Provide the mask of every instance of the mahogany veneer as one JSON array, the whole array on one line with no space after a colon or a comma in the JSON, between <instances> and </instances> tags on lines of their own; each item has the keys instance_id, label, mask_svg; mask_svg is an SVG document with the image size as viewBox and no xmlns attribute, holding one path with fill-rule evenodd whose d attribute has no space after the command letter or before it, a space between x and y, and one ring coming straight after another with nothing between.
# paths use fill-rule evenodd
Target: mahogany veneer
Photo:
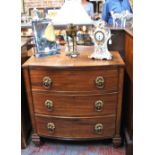
<instances>
[{"instance_id":1,"label":"mahogany veneer","mask_svg":"<svg viewBox=\"0 0 155 155\"><path fill-rule=\"evenodd\" d=\"M126 155L133 155L133 35L131 33L127 33L126 31L125 38L125 61L126 65L125 70L126 68L125 79L125 83L124 100L124 114L125 122L124 120L125 127L125 131L126 149Z\"/></svg>"},{"instance_id":2,"label":"mahogany veneer","mask_svg":"<svg viewBox=\"0 0 155 155\"><path fill-rule=\"evenodd\" d=\"M30 137L31 126L29 113L27 101L25 88L23 76L23 71L21 68L21 76L22 74L21 79L21 147L22 149L26 148L26 147L28 143L29 135ZM31 56L28 56L28 43L32 40L29 38L21 38L21 65Z\"/></svg>"},{"instance_id":3,"label":"mahogany veneer","mask_svg":"<svg viewBox=\"0 0 155 155\"><path fill-rule=\"evenodd\" d=\"M35 119L36 119L37 131L39 135L47 137L62 139L74 139L74 140L78 139L82 140L83 139L95 139L112 138L115 133L115 116L101 117L66 117L68 118L62 117L56 117L36 116ZM101 123L104 124L103 131L101 134L96 134L95 130L95 126L97 123ZM53 132L49 132L47 129L47 125L49 122L53 122L55 125L55 131Z\"/></svg>"},{"instance_id":4,"label":"mahogany veneer","mask_svg":"<svg viewBox=\"0 0 155 155\"><path fill-rule=\"evenodd\" d=\"M23 65L26 88L29 104L33 129L32 141L36 144L40 144L40 137L44 137L71 140L80 140L99 139L112 138L115 146L119 146L121 143L120 128L122 104L122 98L124 71L124 63L118 52L112 52L113 56L113 60L109 61L103 60L92 60L87 57L93 52L93 47L78 47L81 52L79 58L71 58L66 56L63 47L60 55L52 56L41 58L32 57Z\"/></svg>"},{"instance_id":5,"label":"mahogany veneer","mask_svg":"<svg viewBox=\"0 0 155 155\"><path fill-rule=\"evenodd\" d=\"M51 93L46 94L42 93L33 93L34 106L34 110L36 114L37 113L48 115L70 116L97 116L110 114L114 114L116 110L117 94L118 93L107 94L103 95L103 94L80 94L76 95L68 94L59 94L55 93L49 94ZM95 105L94 103L99 99L105 102L104 103L102 110L100 112L96 111ZM47 108L44 103L45 103L47 99L52 100L54 105L53 106L51 109L47 109Z\"/></svg>"}]
</instances>

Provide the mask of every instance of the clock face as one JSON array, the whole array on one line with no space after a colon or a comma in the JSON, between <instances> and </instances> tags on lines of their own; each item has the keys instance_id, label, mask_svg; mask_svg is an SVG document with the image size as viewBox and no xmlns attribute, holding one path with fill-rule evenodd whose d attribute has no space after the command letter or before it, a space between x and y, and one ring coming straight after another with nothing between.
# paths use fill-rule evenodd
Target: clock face
<instances>
[{"instance_id":1,"label":"clock face","mask_svg":"<svg viewBox=\"0 0 155 155\"><path fill-rule=\"evenodd\" d=\"M104 42L105 36L103 32L101 31L97 31L95 34L95 40L98 42Z\"/></svg>"}]
</instances>

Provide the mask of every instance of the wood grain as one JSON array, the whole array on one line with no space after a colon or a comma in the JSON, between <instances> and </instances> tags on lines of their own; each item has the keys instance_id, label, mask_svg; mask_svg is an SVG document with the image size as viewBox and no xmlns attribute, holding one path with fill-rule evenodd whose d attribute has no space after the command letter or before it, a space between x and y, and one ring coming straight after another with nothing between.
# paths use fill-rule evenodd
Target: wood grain
<instances>
[{"instance_id":1,"label":"wood grain","mask_svg":"<svg viewBox=\"0 0 155 155\"><path fill-rule=\"evenodd\" d=\"M83 118L79 117L71 118L51 117L45 117L36 116L37 127L37 131L40 136L56 137L70 139L76 139L95 138L100 138L109 137L109 138L114 136L115 130L114 132L115 126L115 118L114 116L108 117L87 117ZM104 127L103 132L102 134L96 134L94 130L94 128L97 123L102 123ZM53 133L49 131L48 132L47 125L49 122L53 122L55 125L55 130Z\"/></svg>"},{"instance_id":2,"label":"wood grain","mask_svg":"<svg viewBox=\"0 0 155 155\"><path fill-rule=\"evenodd\" d=\"M124 77L124 68L120 68L119 71L119 75L118 90L118 99L116 114L116 122L115 135L113 139L113 143L115 147L117 147L121 145L122 141L122 139L120 133L121 122L122 106L122 99L123 93L123 89L122 85L123 87Z\"/></svg>"},{"instance_id":3,"label":"wood grain","mask_svg":"<svg viewBox=\"0 0 155 155\"><path fill-rule=\"evenodd\" d=\"M132 37L128 34L126 34L125 37L125 57L126 67L126 71L133 83L133 41Z\"/></svg>"},{"instance_id":4,"label":"wood grain","mask_svg":"<svg viewBox=\"0 0 155 155\"><path fill-rule=\"evenodd\" d=\"M89 69L92 67L101 67L109 66L107 67L113 66L115 67L120 66L124 66L124 63L120 55L119 56L119 52L115 51L111 52L113 56L113 59L108 61L106 60L93 60L89 58L88 58L92 53L94 51L94 47L90 46L80 46L78 47L80 54L77 58L72 58L68 57L64 51L64 47L61 48L61 54L57 55L50 56L46 57L37 58L34 56L31 57L28 61L23 64L23 67L28 66L29 66L32 68L36 66L39 67L44 67L48 68L48 67L57 69L68 68L66 69L73 68L81 68L81 69L85 68Z\"/></svg>"},{"instance_id":5,"label":"wood grain","mask_svg":"<svg viewBox=\"0 0 155 155\"><path fill-rule=\"evenodd\" d=\"M37 70L31 69L30 72L32 88L32 91L40 91L44 90L53 91L59 91L57 92L64 91L90 91L99 90L109 91L114 92L112 91L117 91L117 81L118 73L117 69L106 69L102 68L98 70L78 70L80 71L74 70L45 70L47 69ZM101 89L96 87L95 81L98 76L102 76L103 77L105 81L104 83L104 87L102 88ZM43 85L43 79L46 75L47 76L51 78L53 82L51 86L52 87L46 88Z\"/></svg>"},{"instance_id":6,"label":"wood grain","mask_svg":"<svg viewBox=\"0 0 155 155\"><path fill-rule=\"evenodd\" d=\"M26 69L24 69L23 72L24 76L24 80L26 88L26 92L28 100L28 103L30 115L31 119L32 127L34 134L36 132L36 128L34 114L33 100L32 97L31 87L29 72L28 68Z\"/></svg>"},{"instance_id":7,"label":"wood grain","mask_svg":"<svg viewBox=\"0 0 155 155\"><path fill-rule=\"evenodd\" d=\"M114 144L120 145L121 135L120 137L121 115L122 97L124 62L120 56L119 52L112 52L114 58L110 61L100 60L92 60L87 57L92 53L93 49L92 47L80 47L81 50L79 58L72 58L65 56L65 52L62 50L60 55L41 58L31 57L23 66L25 73L24 75L26 80L27 88L27 92L29 100L29 104L30 108L34 131L33 132L33 141L38 144L40 141L40 137L45 137L72 140L100 139L109 138L113 138ZM94 102L97 100L103 100L104 103L102 111L96 113L94 106ZM94 131L94 126L98 123L102 123L104 127L103 134L96 134ZM104 84L103 88L97 88L95 81L98 76L102 76L104 79ZM45 88L42 81L45 76L52 78L52 83L49 88ZM54 107L51 111L47 110L45 106L45 99L49 99L53 101ZM51 122L55 124L55 131L56 132L52 133L47 130L47 123L51 123Z\"/></svg>"},{"instance_id":8,"label":"wood grain","mask_svg":"<svg viewBox=\"0 0 155 155\"><path fill-rule=\"evenodd\" d=\"M53 95L49 93L48 94L40 93L33 93L33 97L34 107L35 113L42 114L50 115L53 116L53 115L60 116L100 116L104 115L115 114L116 112L117 97L117 93L101 95L94 95L92 94L88 96L89 95L79 95L69 96L61 94ZM103 107L101 111L97 111L95 106L95 102L97 101L100 100L104 102ZM49 100L53 101L53 107L50 109L48 109L45 105L45 101L47 100Z\"/></svg>"},{"instance_id":9,"label":"wood grain","mask_svg":"<svg viewBox=\"0 0 155 155\"><path fill-rule=\"evenodd\" d=\"M130 33L126 32L125 37L125 59L126 65L125 69L126 69L125 75L124 96L124 115L123 114L124 122L125 137L126 143L126 154L129 155L133 155L133 35Z\"/></svg>"},{"instance_id":10,"label":"wood grain","mask_svg":"<svg viewBox=\"0 0 155 155\"><path fill-rule=\"evenodd\" d=\"M30 135L31 129L30 116L28 107L28 103L26 93L24 81L23 72L22 67L21 69L21 147L22 149L26 148L26 147L28 144L28 140ZM27 56L28 50L27 52L27 47L30 40L31 39L25 38L21 38L21 66L29 57Z\"/></svg>"}]
</instances>

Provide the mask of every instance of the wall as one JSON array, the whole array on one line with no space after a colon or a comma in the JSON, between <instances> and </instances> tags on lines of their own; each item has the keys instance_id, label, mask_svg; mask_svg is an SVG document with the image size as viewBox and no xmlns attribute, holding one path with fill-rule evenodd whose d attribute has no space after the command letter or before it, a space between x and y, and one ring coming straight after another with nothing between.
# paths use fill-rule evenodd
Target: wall
<instances>
[{"instance_id":1,"label":"wall","mask_svg":"<svg viewBox=\"0 0 155 155\"><path fill-rule=\"evenodd\" d=\"M23 0L21 0L21 13L25 12L24 11L24 4Z\"/></svg>"},{"instance_id":2,"label":"wall","mask_svg":"<svg viewBox=\"0 0 155 155\"><path fill-rule=\"evenodd\" d=\"M64 1L65 0L24 0L24 4L25 12L28 13L29 12L29 8L34 8L34 7L38 8L53 7L61 7L63 5Z\"/></svg>"}]
</instances>

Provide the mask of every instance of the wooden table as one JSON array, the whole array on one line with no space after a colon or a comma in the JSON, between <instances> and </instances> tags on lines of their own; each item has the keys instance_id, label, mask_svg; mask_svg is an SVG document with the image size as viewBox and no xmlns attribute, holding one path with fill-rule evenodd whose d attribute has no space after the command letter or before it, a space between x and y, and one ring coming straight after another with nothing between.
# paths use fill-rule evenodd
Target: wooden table
<instances>
[{"instance_id":1,"label":"wooden table","mask_svg":"<svg viewBox=\"0 0 155 155\"><path fill-rule=\"evenodd\" d=\"M128 155L132 155L133 153L133 35L132 30L128 29L126 29L125 38L125 55L124 59L126 64L125 71L126 69L125 76L125 86L124 91L125 89L124 96L124 129L126 144L126 154Z\"/></svg>"},{"instance_id":2,"label":"wooden table","mask_svg":"<svg viewBox=\"0 0 155 155\"><path fill-rule=\"evenodd\" d=\"M30 135L31 128L31 124L29 112L27 101L27 99L25 91L25 87L23 79L22 68L21 70L21 145L22 149L26 147L28 142L28 139ZM21 64L22 64L31 56L28 56L28 52L27 47L28 44L31 40L31 38L21 38Z\"/></svg>"}]
</instances>

